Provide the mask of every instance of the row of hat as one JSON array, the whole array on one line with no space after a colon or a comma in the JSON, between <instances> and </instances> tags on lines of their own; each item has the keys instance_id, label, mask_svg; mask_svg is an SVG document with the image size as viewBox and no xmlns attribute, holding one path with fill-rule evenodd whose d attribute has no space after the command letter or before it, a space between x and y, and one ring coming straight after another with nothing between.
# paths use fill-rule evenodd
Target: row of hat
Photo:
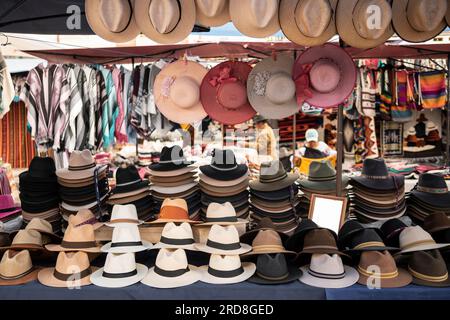
<instances>
[{"instance_id":1,"label":"row of hat","mask_svg":"<svg viewBox=\"0 0 450 320\"><path fill-rule=\"evenodd\" d=\"M281 30L289 40L297 44L308 47L323 44L337 34L348 44L354 47L365 49L377 47L389 39L395 32L404 40L410 42L422 42L430 40L440 34L450 22L450 6L446 0L395 0L391 2L386 0L266 0L253 1L229 0L163 0L117 1L113 5L99 0L86 0L86 16L91 29L100 37L113 42L126 42L135 39L141 32L154 41L160 43L177 43L188 37L196 24L206 27L217 27L232 21L234 25L242 34L254 38L263 38L271 36Z\"/></svg>"}]
</instances>

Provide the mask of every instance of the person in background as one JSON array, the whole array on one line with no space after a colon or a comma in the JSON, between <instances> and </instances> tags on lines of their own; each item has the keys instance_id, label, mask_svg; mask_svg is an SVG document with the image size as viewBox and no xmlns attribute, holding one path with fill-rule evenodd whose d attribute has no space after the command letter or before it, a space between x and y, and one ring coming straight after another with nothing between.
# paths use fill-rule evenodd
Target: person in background
<instances>
[{"instance_id":1,"label":"person in background","mask_svg":"<svg viewBox=\"0 0 450 320\"><path fill-rule=\"evenodd\" d=\"M330 148L325 142L321 141L319 141L319 134L317 130L313 129L308 129L306 132L305 136L306 142L303 147L300 148L300 154L303 158L307 149L308 148L313 149L319 151L326 157L330 156L331 155L336 154L336 151Z\"/></svg>"},{"instance_id":2,"label":"person in background","mask_svg":"<svg viewBox=\"0 0 450 320\"><path fill-rule=\"evenodd\" d=\"M253 148L257 150L259 156L268 156L272 158L272 160L278 160L277 145L277 141L273 130L268 123L266 118L258 115L254 119L255 126L256 132L256 142L249 142L245 143L245 147L249 148Z\"/></svg>"}]
</instances>

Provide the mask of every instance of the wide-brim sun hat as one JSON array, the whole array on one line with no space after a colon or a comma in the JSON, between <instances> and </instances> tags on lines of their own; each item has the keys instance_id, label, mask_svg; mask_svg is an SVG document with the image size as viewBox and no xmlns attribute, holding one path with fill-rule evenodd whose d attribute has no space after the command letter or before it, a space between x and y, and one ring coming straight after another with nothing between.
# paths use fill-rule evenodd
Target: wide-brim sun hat
<instances>
[{"instance_id":1,"label":"wide-brim sun hat","mask_svg":"<svg viewBox=\"0 0 450 320\"><path fill-rule=\"evenodd\" d=\"M229 0L195 0L196 6L196 23L203 26L208 27L216 27L221 26L227 23L231 20L229 10Z\"/></svg>"},{"instance_id":2,"label":"wide-brim sun hat","mask_svg":"<svg viewBox=\"0 0 450 320\"><path fill-rule=\"evenodd\" d=\"M201 274L198 270L198 267L192 265L188 265L189 271L184 273L180 276L171 278L169 277L165 277L160 275L155 272L155 267L150 268L146 276L141 282L142 283L151 287L164 289L175 288L186 286L193 284L196 282L201 280Z\"/></svg>"},{"instance_id":3,"label":"wide-brim sun hat","mask_svg":"<svg viewBox=\"0 0 450 320\"><path fill-rule=\"evenodd\" d=\"M271 279L265 278L256 271L254 275L250 277L247 281L253 283L263 285L276 285L285 284L293 282L297 280L302 276L302 271L297 267L289 264L288 269L288 275L285 277L281 279Z\"/></svg>"},{"instance_id":4,"label":"wide-brim sun hat","mask_svg":"<svg viewBox=\"0 0 450 320\"><path fill-rule=\"evenodd\" d=\"M359 275L357 271L353 268L349 266L344 265L345 275L343 278L337 279L333 279L327 278L325 279L314 276L309 273L309 264L308 266L304 266L300 268L303 273L299 280L299 281L310 286L322 288L344 288L349 287L357 283L359 279Z\"/></svg>"},{"instance_id":5,"label":"wide-brim sun hat","mask_svg":"<svg viewBox=\"0 0 450 320\"><path fill-rule=\"evenodd\" d=\"M253 180L249 182L249 185L252 191L261 192L269 192L278 191L286 188L293 185L298 179L299 177L297 173L287 173L285 177L273 183L264 183L259 180Z\"/></svg>"}]
</instances>

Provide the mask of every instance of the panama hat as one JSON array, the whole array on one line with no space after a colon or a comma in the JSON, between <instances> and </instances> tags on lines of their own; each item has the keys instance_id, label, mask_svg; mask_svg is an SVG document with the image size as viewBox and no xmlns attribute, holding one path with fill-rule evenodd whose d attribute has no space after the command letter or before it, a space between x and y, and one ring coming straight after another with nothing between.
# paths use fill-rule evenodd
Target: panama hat
<instances>
[{"instance_id":1,"label":"panama hat","mask_svg":"<svg viewBox=\"0 0 450 320\"><path fill-rule=\"evenodd\" d=\"M188 210L188 206L186 200L179 198L176 199L166 198L163 202L161 206L158 219L154 221L148 222L148 224L164 224L169 222L180 223L185 223L183 222L192 223L199 223L198 221L194 221L190 220Z\"/></svg>"},{"instance_id":2,"label":"panama hat","mask_svg":"<svg viewBox=\"0 0 450 320\"><path fill-rule=\"evenodd\" d=\"M24 284L36 280L39 270L40 269L33 266L32 261L30 254L28 250L17 251L11 250L7 250L4 254L0 263L0 286L12 286Z\"/></svg>"},{"instance_id":3,"label":"panama hat","mask_svg":"<svg viewBox=\"0 0 450 320\"><path fill-rule=\"evenodd\" d=\"M209 265L200 267L199 270L202 274L201 279L202 282L213 284L230 284L243 282L250 278L256 272L256 264L249 262L242 263L240 257L237 255L224 255L212 254L209 261Z\"/></svg>"},{"instance_id":4,"label":"panama hat","mask_svg":"<svg viewBox=\"0 0 450 320\"><path fill-rule=\"evenodd\" d=\"M135 17L140 30L150 39L158 43L171 44L179 42L187 38L194 28L196 17L195 0L138 0L135 5Z\"/></svg>"},{"instance_id":5,"label":"panama hat","mask_svg":"<svg viewBox=\"0 0 450 320\"><path fill-rule=\"evenodd\" d=\"M289 265L286 260L286 257L282 254L279 253L275 254L263 254L258 256L256 262L256 272L248 281L253 283L267 285L284 284L292 282L298 280L302 274L302 271L294 265Z\"/></svg>"},{"instance_id":6,"label":"panama hat","mask_svg":"<svg viewBox=\"0 0 450 320\"><path fill-rule=\"evenodd\" d=\"M243 34L249 37L258 38L262 38L270 36L278 32L280 29L278 14L279 4L279 0L230 0L230 5L229 9L231 18L235 27Z\"/></svg>"},{"instance_id":7,"label":"panama hat","mask_svg":"<svg viewBox=\"0 0 450 320\"><path fill-rule=\"evenodd\" d=\"M259 230L257 234L252 241L252 250L248 253L244 254L244 256L251 256L265 254L273 254L280 253L293 256L294 258L297 254L295 252L291 251L285 249L283 245L282 239L277 231L268 229L270 230Z\"/></svg>"},{"instance_id":8,"label":"panama hat","mask_svg":"<svg viewBox=\"0 0 450 320\"><path fill-rule=\"evenodd\" d=\"M68 288L75 288L92 284L91 283L90 278L92 272L98 268L90 267L89 257L87 253L78 251L79 252L60 252L58 255L55 267L42 269L38 274L38 279L41 284L51 287Z\"/></svg>"},{"instance_id":9,"label":"panama hat","mask_svg":"<svg viewBox=\"0 0 450 320\"><path fill-rule=\"evenodd\" d=\"M112 241L104 245L101 249L102 252L121 253L132 253L144 251L148 250L152 248L152 244L146 241L141 240L138 226L130 224L126 226L118 226L113 229L112 237Z\"/></svg>"},{"instance_id":10,"label":"panama hat","mask_svg":"<svg viewBox=\"0 0 450 320\"><path fill-rule=\"evenodd\" d=\"M269 57L262 60L254 66L249 76L247 84L247 93L249 101L252 106L258 114L268 119L284 119L298 112L300 108L296 100L296 85L292 78L292 72L294 60L291 54L281 54L274 57Z\"/></svg>"},{"instance_id":11,"label":"panama hat","mask_svg":"<svg viewBox=\"0 0 450 320\"><path fill-rule=\"evenodd\" d=\"M336 30L334 14L338 0L283 0L280 4L279 18L282 31L289 40L299 45L309 47L324 44L336 34Z\"/></svg>"},{"instance_id":12,"label":"panama hat","mask_svg":"<svg viewBox=\"0 0 450 320\"><path fill-rule=\"evenodd\" d=\"M166 65L156 77L153 89L153 93L155 97L155 102L162 114L169 120L180 124L185 123L192 123L201 120L207 116L200 99L200 86L204 77L207 73L207 69L197 62L180 60Z\"/></svg>"},{"instance_id":13,"label":"panama hat","mask_svg":"<svg viewBox=\"0 0 450 320\"><path fill-rule=\"evenodd\" d=\"M246 86L247 80L252 68L248 63L236 61L227 61L221 63L209 70L202 82L200 93L201 93L201 100L205 111L212 119L227 125L239 124L252 119L256 112L248 101Z\"/></svg>"},{"instance_id":14,"label":"panama hat","mask_svg":"<svg viewBox=\"0 0 450 320\"><path fill-rule=\"evenodd\" d=\"M239 235L236 227L232 225L228 226L213 225L210 230L208 235L208 239L206 244L195 244L195 247L200 251L212 254L227 255L238 255L246 253L252 250L251 246L246 244L240 243L239 239Z\"/></svg>"},{"instance_id":15,"label":"panama hat","mask_svg":"<svg viewBox=\"0 0 450 320\"><path fill-rule=\"evenodd\" d=\"M60 242L62 238L58 235L53 232L53 228L51 224L51 223L46 220L39 218L34 218L26 225L25 229L28 230L34 230L39 232L43 238L43 244L46 244L52 242Z\"/></svg>"},{"instance_id":16,"label":"panama hat","mask_svg":"<svg viewBox=\"0 0 450 320\"><path fill-rule=\"evenodd\" d=\"M213 202L209 204L206 213L205 222L198 226L209 226L214 224L225 225L231 225L246 224L249 222L244 219L238 219L236 215L236 210L230 202L226 202L222 204Z\"/></svg>"},{"instance_id":17,"label":"panama hat","mask_svg":"<svg viewBox=\"0 0 450 320\"><path fill-rule=\"evenodd\" d=\"M393 13L390 3L385 0L351 0L349 1L339 1L336 10L336 24L337 30L342 40L352 47L364 49L377 47L387 41L394 33L391 22Z\"/></svg>"},{"instance_id":18,"label":"panama hat","mask_svg":"<svg viewBox=\"0 0 450 320\"><path fill-rule=\"evenodd\" d=\"M434 38L442 32L447 26L445 18L448 7L446 0L436 0L432 1L426 0L393 0L392 6L393 24L395 31L403 40L415 43L424 42Z\"/></svg>"},{"instance_id":19,"label":"panama hat","mask_svg":"<svg viewBox=\"0 0 450 320\"><path fill-rule=\"evenodd\" d=\"M155 266L149 269L148 273L141 282L146 285L157 288L175 288L190 285L200 280L201 276L196 266L189 265L185 251L182 249L173 250L161 249L156 257Z\"/></svg>"},{"instance_id":20,"label":"panama hat","mask_svg":"<svg viewBox=\"0 0 450 320\"><path fill-rule=\"evenodd\" d=\"M106 166L101 167L97 166L92 156L90 151L86 149L82 151L75 151L70 155L69 162L69 167L61 169L56 171L56 175L61 178L69 180L84 179L88 178L93 177L96 170L103 171L106 169Z\"/></svg>"},{"instance_id":21,"label":"panama hat","mask_svg":"<svg viewBox=\"0 0 450 320\"><path fill-rule=\"evenodd\" d=\"M414 226L412 227L408 227L402 230L399 237L399 241L401 250L399 254L409 253L417 251L421 251L439 249L449 247L450 243L436 243L430 234L424 230L419 226Z\"/></svg>"},{"instance_id":22,"label":"panama hat","mask_svg":"<svg viewBox=\"0 0 450 320\"><path fill-rule=\"evenodd\" d=\"M196 20L197 24L207 27L216 27L221 26L225 24L230 21L229 4L229 0L195 0L196 8Z\"/></svg>"},{"instance_id":23,"label":"panama hat","mask_svg":"<svg viewBox=\"0 0 450 320\"><path fill-rule=\"evenodd\" d=\"M100 252L100 247L95 240L94 230L92 225L85 225L76 227L71 224L69 218L69 224L64 234L64 237L61 244L50 244L45 246L48 251L56 252L81 251L91 253L96 253Z\"/></svg>"},{"instance_id":24,"label":"panama hat","mask_svg":"<svg viewBox=\"0 0 450 320\"><path fill-rule=\"evenodd\" d=\"M450 287L450 280L446 263L441 254L438 250L431 250L429 251L418 251L413 253L409 259L408 264L408 270L413 277L413 283L417 285L435 287Z\"/></svg>"},{"instance_id":25,"label":"panama hat","mask_svg":"<svg viewBox=\"0 0 450 320\"><path fill-rule=\"evenodd\" d=\"M194 247L195 242L191 225L185 222L178 226L172 222L168 222L164 227L161 236L160 241L153 246L153 249L185 249L194 251L198 250Z\"/></svg>"},{"instance_id":26,"label":"panama hat","mask_svg":"<svg viewBox=\"0 0 450 320\"><path fill-rule=\"evenodd\" d=\"M135 263L135 253L122 253L118 254L114 253L108 253L104 267L92 273L90 279L92 283L100 287L113 288L120 288L129 286L139 282L144 278L148 271L148 268L144 265Z\"/></svg>"},{"instance_id":27,"label":"panama hat","mask_svg":"<svg viewBox=\"0 0 450 320\"><path fill-rule=\"evenodd\" d=\"M110 221L104 224L110 227L116 227L116 226L132 224L138 225L144 223L144 221L138 219L137 211L135 205L127 204L129 205L114 205L111 215Z\"/></svg>"},{"instance_id":28,"label":"panama hat","mask_svg":"<svg viewBox=\"0 0 450 320\"><path fill-rule=\"evenodd\" d=\"M24 229L18 231L15 235L10 245L6 247L1 247L0 250L6 250L10 249L15 250L21 250L40 251L45 249L43 245L42 236L38 231L34 230L28 230Z\"/></svg>"},{"instance_id":29,"label":"panama hat","mask_svg":"<svg viewBox=\"0 0 450 320\"><path fill-rule=\"evenodd\" d=\"M95 230L96 230L103 226L103 223L100 223L95 216L91 210L87 209L82 209L77 212L76 215L72 215L71 218L70 222L76 227L78 227L84 225L92 225L94 229Z\"/></svg>"}]
</instances>

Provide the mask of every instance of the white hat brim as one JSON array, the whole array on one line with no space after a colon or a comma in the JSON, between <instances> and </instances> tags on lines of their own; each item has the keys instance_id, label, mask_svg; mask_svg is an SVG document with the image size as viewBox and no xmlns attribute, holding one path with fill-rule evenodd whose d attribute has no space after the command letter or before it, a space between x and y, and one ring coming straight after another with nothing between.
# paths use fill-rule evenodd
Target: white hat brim
<instances>
[{"instance_id":1,"label":"white hat brim","mask_svg":"<svg viewBox=\"0 0 450 320\"><path fill-rule=\"evenodd\" d=\"M448 247L450 246L450 244L439 244L435 243L437 244L428 244L418 245L413 247L409 249L403 250L398 253L399 254L409 253L419 251L423 251L439 249L443 248Z\"/></svg>"},{"instance_id":2,"label":"white hat brim","mask_svg":"<svg viewBox=\"0 0 450 320\"><path fill-rule=\"evenodd\" d=\"M235 277L229 278L222 278L216 277L208 273L208 266L203 266L199 267L199 271L201 274L201 279L200 281L211 284L231 284L243 282L249 279L256 271L256 264L249 262L243 262L242 267L245 271L240 275Z\"/></svg>"},{"instance_id":3,"label":"white hat brim","mask_svg":"<svg viewBox=\"0 0 450 320\"><path fill-rule=\"evenodd\" d=\"M150 268L146 276L141 282L145 285L156 288L174 288L181 287L193 284L201 279L201 274L196 266L190 265L189 266L190 271L189 271L182 275L178 277L164 277L154 272L154 267Z\"/></svg>"},{"instance_id":4,"label":"white hat brim","mask_svg":"<svg viewBox=\"0 0 450 320\"><path fill-rule=\"evenodd\" d=\"M241 248L236 250L221 250L213 248L210 247L205 244L195 244L196 250L211 254L224 255L239 255L244 254L251 251L252 249L253 248L249 245L242 243L241 244Z\"/></svg>"},{"instance_id":5,"label":"white hat brim","mask_svg":"<svg viewBox=\"0 0 450 320\"><path fill-rule=\"evenodd\" d=\"M345 272L345 277L341 279L324 279L315 277L308 273L309 265L300 268L303 273L299 280L299 281L310 286L322 288L344 288L349 287L355 284L359 279L359 273L353 268L348 266L344 266Z\"/></svg>"},{"instance_id":6,"label":"white hat brim","mask_svg":"<svg viewBox=\"0 0 450 320\"><path fill-rule=\"evenodd\" d=\"M107 222L103 224L107 226L110 227L114 228L117 227L126 227L132 225L140 225L146 223L142 220L138 220L138 223L129 223L125 222L115 223Z\"/></svg>"},{"instance_id":7,"label":"white hat brim","mask_svg":"<svg viewBox=\"0 0 450 320\"><path fill-rule=\"evenodd\" d=\"M195 243L186 245L170 245L159 242L155 244L152 249L172 249L176 250L177 249L181 249L193 251L197 251L199 250L195 247Z\"/></svg>"},{"instance_id":8,"label":"white hat brim","mask_svg":"<svg viewBox=\"0 0 450 320\"><path fill-rule=\"evenodd\" d=\"M197 186L197 185L196 181L195 183L191 183L175 187L162 187L154 185L151 185L150 190L155 191L159 193L170 195L172 194L176 194L180 193L185 192Z\"/></svg>"},{"instance_id":9,"label":"white hat brim","mask_svg":"<svg viewBox=\"0 0 450 320\"><path fill-rule=\"evenodd\" d=\"M140 252L152 249L153 245L150 242L142 240L142 245L138 246L122 247L111 247L112 242L110 242L104 245L101 249L102 252L109 253L133 253Z\"/></svg>"},{"instance_id":10,"label":"white hat brim","mask_svg":"<svg viewBox=\"0 0 450 320\"><path fill-rule=\"evenodd\" d=\"M137 274L131 277L123 278L119 279L115 279L103 277L104 267L98 270L92 274L90 279L93 284L97 286L109 288L120 288L129 286L139 282L144 278L148 271L148 268L144 265L140 264L136 264Z\"/></svg>"}]
</instances>

